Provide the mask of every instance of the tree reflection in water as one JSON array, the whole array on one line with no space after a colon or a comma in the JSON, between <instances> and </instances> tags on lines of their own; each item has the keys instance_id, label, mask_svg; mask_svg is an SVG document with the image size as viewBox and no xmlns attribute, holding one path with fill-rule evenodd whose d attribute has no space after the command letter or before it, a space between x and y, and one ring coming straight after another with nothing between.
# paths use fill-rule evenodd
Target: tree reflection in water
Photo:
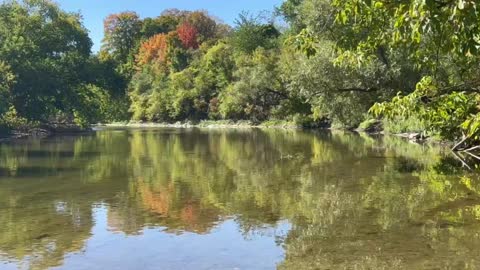
<instances>
[{"instance_id":1,"label":"tree reflection in water","mask_svg":"<svg viewBox=\"0 0 480 270\"><path fill-rule=\"evenodd\" d=\"M92 234L92 228L96 221L92 212L100 204L107 208L107 222L111 231L133 236L141 235L146 228L165 228L164 233L181 234L186 232L206 235L226 220L235 220L246 239L253 234L259 237L284 220L291 224L291 230L276 242L285 249L285 260L276 266L282 269L479 269L480 183L478 174L458 170L460 163L439 147L415 145L390 137L376 138L344 132L311 132L268 130L162 130L104 130L90 136L55 138L0 145L0 221L3 226L0 232L0 255L38 269L62 265L66 254L81 251Z\"/></svg>"}]
</instances>

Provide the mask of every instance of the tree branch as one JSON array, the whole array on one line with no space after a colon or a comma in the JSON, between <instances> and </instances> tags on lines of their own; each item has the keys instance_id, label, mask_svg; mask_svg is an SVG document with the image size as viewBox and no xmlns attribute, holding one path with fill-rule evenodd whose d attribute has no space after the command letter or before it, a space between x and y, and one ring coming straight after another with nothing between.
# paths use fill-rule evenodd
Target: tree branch
<instances>
[{"instance_id":1,"label":"tree branch","mask_svg":"<svg viewBox=\"0 0 480 270\"><path fill-rule=\"evenodd\" d=\"M278 96L285 99L289 98L289 96L285 93L277 91L272 89L266 88L267 89L263 89L267 92Z\"/></svg>"},{"instance_id":2,"label":"tree branch","mask_svg":"<svg viewBox=\"0 0 480 270\"><path fill-rule=\"evenodd\" d=\"M329 89L330 91L341 92L353 92L366 93L370 93L378 91L379 89L375 87L369 88L351 87L353 88L343 88ZM310 93L309 99L316 96L320 95L326 91L322 90L321 91L317 91L311 94ZM327 88L329 87L324 87Z\"/></svg>"},{"instance_id":3,"label":"tree branch","mask_svg":"<svg viewBox=\"0 0 480 270\"><path fill-rule=\"evenodd\" d=\"M344 92L360 92L367 93L374 92L378 91L378 88L374 87L370 88L362 88L354 87L352 88L342 88L336 89L333 91Z\"/></svg>"},{"instance_id":4,"label":"tree branch","mask_svg":"<svg viewBox=\"0 0 480 270\"><path fill-rule=\"evenodd\" d=\"M480 93L480 82L479 80L475 80L473 81L467 82L460 84L447 87L439 89L438 92L440 94L445 94L455 92L459 92L476 93Z\"/></svg>"}]
</instances>

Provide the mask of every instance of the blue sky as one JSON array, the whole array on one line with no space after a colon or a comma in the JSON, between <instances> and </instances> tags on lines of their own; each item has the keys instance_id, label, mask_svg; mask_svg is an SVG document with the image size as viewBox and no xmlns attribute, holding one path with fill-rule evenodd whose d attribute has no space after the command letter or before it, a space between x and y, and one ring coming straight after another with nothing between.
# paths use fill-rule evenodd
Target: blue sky
<instances>
[{"instance_id":1,"label":"blue sky","mask_svg":"<svg viewBox=\"0 0 480 270\"><path fill-rule=\"evenodd\" d=\"M275 6L279 6L284 0L231 0L227 1L217 0L57 0L61 7L66 10L75 12L80 11L84 18L84 25L89 29L91 37L94 43L93 51L98 51L100 46L101 39L103 38L103 19L110 14L125 11L135 11L142 17L154 17L159 15L164 9L173 8L188 10L196 10L201 9L206 10L211 14L221 19L227 23L232 24L238 14L242 11L247 11L256 12L266 10L272 11Z\"/></svg>"}]
</instances>

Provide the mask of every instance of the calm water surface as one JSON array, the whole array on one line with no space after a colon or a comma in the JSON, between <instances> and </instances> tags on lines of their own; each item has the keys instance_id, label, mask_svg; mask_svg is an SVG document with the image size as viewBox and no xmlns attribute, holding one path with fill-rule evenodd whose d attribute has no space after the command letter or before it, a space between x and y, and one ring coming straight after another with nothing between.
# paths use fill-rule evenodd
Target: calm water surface
<instances>
[{"instance_id":1,"label":"calm water surface","mask_svg":"<svg viewBox=\"0 0 480 270\"><path fill-rule=\"evenodd\" d=\"M415 145L390 137L376 139L356 134L266 130L209 130L153 129L149 130L102 130L86 136L60 137L0 144L0 269L322 269L480 269L480 176L460 170L451 154L442 152L439 148Z\"/></svg>"}]
</instances>

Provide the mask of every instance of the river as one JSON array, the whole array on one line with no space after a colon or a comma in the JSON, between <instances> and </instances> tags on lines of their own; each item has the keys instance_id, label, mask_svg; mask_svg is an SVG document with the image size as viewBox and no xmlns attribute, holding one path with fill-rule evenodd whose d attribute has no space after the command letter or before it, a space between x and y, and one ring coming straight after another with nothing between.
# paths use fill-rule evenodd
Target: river
<instances>
[{"instance_id":1,"label":"river","mask_svg":"<svg viewBox=\"0 0 480 270\"><path fill-rule=\"evenodd\" d=\"M480 269L480 176L463 169L451 153L439 147L414 144L395 137L373 137L345 132L243 129L104 129L88 135L51 137L42 139L26 139L0 144L0 269L315 269Z\"/></svg>"}]
</instances>

